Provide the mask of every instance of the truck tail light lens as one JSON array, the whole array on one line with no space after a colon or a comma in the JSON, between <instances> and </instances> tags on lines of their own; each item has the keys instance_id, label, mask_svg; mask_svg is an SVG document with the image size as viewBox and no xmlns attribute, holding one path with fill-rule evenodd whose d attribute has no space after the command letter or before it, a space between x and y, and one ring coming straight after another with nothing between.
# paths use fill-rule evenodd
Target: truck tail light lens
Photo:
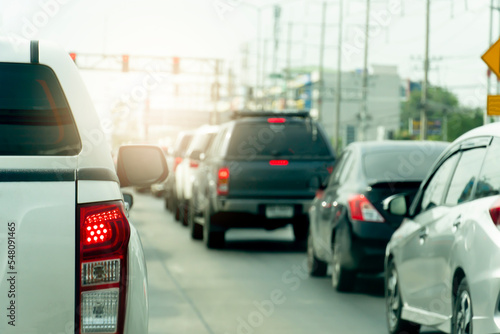
<instances>
[{"instance_id":1,"label":"truck tail light lens","mask_svg":"<svg viewBox=\"0 0 500 334\"><path fill-rule=\"evenodd\" d=\"M122 202L110 202L97 204L79 206L80 224L80 261L79 266L81 279L79 284L80 322L80 333L105 333L122 334L124 329L127 283L127 275L128 245L130 237L130 227L125 215Z\"/></svg>"},{"instance_id":2,"label":"truck tail light lens","mask_svg":"<svg viewBox=\"0 0 500 334\"><path fill-rule=\"evenodd\" d=\"M331 174L332 174L334 167L333 165L328 165L327 168L328 173Z\"/></svg>"},{"instance_id":3,"label":"truck tail light lens","mask_svg":"<svg viewBox=\"0 0 500 334\"><path fill-rule=\"evenodd\" d=\"M229 177L230 175L229 168L225 167L221 167L218 171L217 192L218 195L227 195L229 191Z\"/></svg>"},{"instance_id":4,"label":"truck tail light lens","mask_svg":"<svg viewBox=\"0 0 500 334\"><path fill-rule=\"evenodd\" d=\"M352 220L364 221L369 222L384 222L385 220L382 216L364 195L360 194L356 194L351 196L348 201L350 209L350 216Z\"/></svg>"},{"instance_id":5,"label":"truck tail light lens","mask_svg":"<svg viewBox=\"0 0 500 334\"><path fill-rule=\"evenodd\" d=\"M287 160L270 160L269 164L272 166L287 166L289 163L289 161Z\"/></svg>"},{"instance_id":6,"label":"truck tail light lens","mask_svg":"<svg viewBox=\"0 0 500 334\"><path fill-rule=\"evenodd\" d=\"M268 118L268 123L285 123L286 121L286 119L284 118Z\"/></svg>"},{"instance_id":7,"label":"truck tail light lens","mask_svg":"<svg viewBox=\"0 0 500 334\"><path fill-rule=\"evenodd\" d=\"M492 218L494 224L498 227L500 227L500 199L498 199L489 210L491 218Z\"/></svg>"}]
</instances>

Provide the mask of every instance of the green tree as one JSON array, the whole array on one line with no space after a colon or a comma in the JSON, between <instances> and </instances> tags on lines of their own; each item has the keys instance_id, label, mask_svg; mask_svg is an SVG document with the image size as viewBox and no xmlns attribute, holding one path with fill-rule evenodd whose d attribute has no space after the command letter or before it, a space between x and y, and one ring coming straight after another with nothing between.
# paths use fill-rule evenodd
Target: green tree
<instances>
[{"instance_id":1,"label":"green tree","mask_svg":"<svg viewBox=\"0 0 500 334\"><path fill-rule=\"evenodd\" d=\"M457 138L464 133L473 128L482 125L482 111L478 108L465 108L460 106L457 97L446 89L441 87L433 86L428 89L427 117L429 121L440 121L442 125L440 134L428 134L428 139L433 140L446 140L451 141ZM397 137L399 139L419 139L417 134L411 134L409 125L410 120L419 120L421 109L421 91L413 91L408 100L402 103L401 108L401 130Z\"/></svg>"}]
</instances>

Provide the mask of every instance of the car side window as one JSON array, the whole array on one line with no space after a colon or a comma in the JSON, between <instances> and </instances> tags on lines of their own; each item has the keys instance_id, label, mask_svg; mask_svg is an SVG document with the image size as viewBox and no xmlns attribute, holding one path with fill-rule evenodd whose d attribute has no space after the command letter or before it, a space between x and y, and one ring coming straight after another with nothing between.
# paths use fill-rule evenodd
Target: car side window
<instances>
[{"instance_id":1,"label":"car side window","mask_svg":"<svg viewBox=\"0 0 500 334\"><path fill-rule=\"evenodd\" d=\"M352 170L354 164L354 160L353 153L352 155L349 151L349 154L346 159L343 167L340 173L338 181L339 184L344 184Z\"/></svg>"},{"instance_id":2,"label":"car side window","mask_svg":"<svg viewBox=\"0 0 500 334\"><path fill-rule=\"evenodd\" d=\"M477 184L476 189L475 198L481 198L489 196L496 195L500 194L500 173L498 168L500 160L500 138L494 138L494 139L490 147L488 148L484 162Z\"/></svg>"},{"instance_id":3,"label":"car side window","mask_svg":"<svg viewBox=\"0 0 500 334\"><path fill-rule=\"evenodd\" d=\"M214 157L219 155L221 146L221 142L225 136L227 129L222 129L217 135L210 146L210 150L209 150L207 155L210 157Z\"/></svg>"},{"instance_id":4,"label":"car side window","mask_svg":"<svg viewBox=\"0 0 500 334\"><path fill-rule=\"evenodd\" d=\"M445 201L445 205L453 206L469 200L470 198L483 161L486 150L486 148L482 147L462 152L461 156L452 178Z\"/></svg>"},{"instance_id":5,"label":"car side window","mask_svg":"<svg viewBox=\"0 0 500 334\"><path fill-rule=\"evenodd\" d=\"M344 166L347 160L350 155L350 151L344 151L339 158L331 175L329 182L329 186L331 186L339 183L339 179L342 172Z\"/></svg>"},{"instance_id":6,"label":"car side window","mask_svg":"<svg viewBox=\"0 0 500 334\"><path fill-rule=\"evenodd\" d=\"M459 154L454 154L445 161L438 169L434 174L431 179L428 183L424 191L421 203L421 211L425 211L442 204L443 198L446 190L446 186L450 176L453 172L455 167L458 160Z\"/></svg>"}]
</instances>

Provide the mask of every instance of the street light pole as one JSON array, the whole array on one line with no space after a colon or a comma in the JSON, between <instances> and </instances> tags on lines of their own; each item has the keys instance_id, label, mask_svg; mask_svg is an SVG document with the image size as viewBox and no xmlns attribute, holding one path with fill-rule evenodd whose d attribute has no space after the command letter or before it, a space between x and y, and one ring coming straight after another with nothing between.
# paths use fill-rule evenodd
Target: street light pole
<instances>
[{"instance_id":1,"label":"street light pole","mask_svg":"<svg viewBox=\"0 0 500 334\"><path fill-rule=\"evenodd\" d=\"M368 91L368 59L369 37L369 29L370 7L370 0L366 0L366 16L365 39L364 62L362 85L362 107L360 115L360 130L361 130L359 135L360 141L366 140L366 131L368 119L367 103Z\"/></svg>"},{"instance_id":2,"label":"street light pole","mask_svg":"<svg viewBox=\"0 0 500 334\"><path fill-rule=\"evenodd\" d=\"M260 78L261 56L260 58L261 52L261 9L259 6L257 9L257 30L256 53L257 57L256 72L256 79L255 84L254 99L257 103L258 100L262 106L261 87ZM259 97L259 99L257 99L257 94ZM257 104L256 102L256 108L257 106L258 102Z\"/></svg>"},{"instance_id":3,"label":"street light pole","mask_svg":"<svg viewBox=\"0 0 500 334\"><path fill-rule=\"evenodd\" d=\"M421 104L420 127L420 139L423 140L427 139L427 103L428 83L429 61L429 54L430 20L430 0L427 0L426 11L426 37L425 48L424 71L424 79L422 87Z\"/></svg>"},{"instance_id":4,"label":"street light pole","mask_svg":"<svg viewBox=\"0 0 500 334\"><path fill-rule=\"evenodd\" d=\"M327 7L327 3L325 0L322 5L322 16L321 33L320 50L319 57L320 55L319 62L319 79L318 84L319 82L318 89L319 91L317 103L318 113L318 119L320 123L323 119L322 106L323 93L325 85L324 78L324 60L325 38L326 16Z\"/></svg>"},{"instance_id":5,"label":"street light pole","mask_svg":"<svg viewBox=\"0 0 500 334\"><path fill-rule=\"evenodd\" d=\"M342 50L343 30L343 0L339 0L339 23L338 46L338 51L337 74L336 97L336 113L335 136L335 146L337 154L340 153L340 123L341 101L341 77L342 57L342 53L341 55Z\"/></svg>"}]
</instances>

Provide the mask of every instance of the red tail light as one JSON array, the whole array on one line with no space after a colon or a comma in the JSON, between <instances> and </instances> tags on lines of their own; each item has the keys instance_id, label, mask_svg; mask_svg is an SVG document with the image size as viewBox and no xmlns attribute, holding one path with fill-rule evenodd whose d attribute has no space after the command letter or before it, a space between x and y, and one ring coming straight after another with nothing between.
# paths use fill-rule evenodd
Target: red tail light
<instances>
[{"instance_id":1,"label":"red tail light","mask_svg":"<svg viewBox=\"0 0 500 334\"><path fill-rule=\"evenodd\" d=\"M197 168L199 166L199 162L194 160L190 160L190 167L193 168Z\"/></svg>"},{"instance_id":2,"label":"red tail light","mask_svg":"<svg viewBox=\"0 0 500 334\"><path fill-rule=\"evenodd\" d=\"M500 199L498 199L489 210L490 214L491 217L495 225L500 227Z\"/></svg>"},{"instance_id":3,"label":"red tail light","mask_svg":"<svg viewBox=\"0 0 500 334\"><path fill-rule=\"evenodd\" d=\"M268 123L285 123L286 121L286 119L284 118L268 118Z\"/></svg>"},{"instance_id":4,"label":"red tail light","mask_svg":"<svg viewBox=\"0 0 500 334\"><path fill-rule=\"evenodd\" d=\"M126 305L128 246L130 235L130 227L125 215L122 202L110 202L106 203L79 206L80 224L80 261L79 265L80 271L79 299L80 307L79 313L80 323L80 333L107 333L122 334L125 320L125 309Z\"/></svg>"},{"instance_id":5,"label":"red tail light","mask_svg":"<svg viewBox=\"0 0 500 334\"><path fill-rule=\"evenodd\" d=\"M182 162L183 158L181 157L176 157L174 161L174 166L173 170L175 171L178 165Z\"/></svg>"},{"instance_id":6,"label":"red tail light","mask_svg":"<svg viewBox=\"0 0 500 334\"><path fill-rule=\"evenodd\" d=\"M229 190L229 177L230 175L229 168L225 167L221 167L218 172L217 190L217 194L220 195L227 195Z\"/></svg>"},{"instance_id":7,"label":"red tail light","mask_svg":"<svg viewBox=\"0 0 500 334\"><path fill-rule=\"evenodd\" d=\"M351 196L348 201L350 209L350 215L352 220L364 221L371 222L384 222L385 220L381 215L365 196L360 194L356 194Z\"/></svg>"},{"instance_id":8,"label":"red tail light","mask_svg":"<svg viewBox=\"0 0 500 334\"><path fill-rule=\"evenodd\" d=\"M329 165L328 167L327 165L327 170L330 175L333 171L334 167L333 165Z\"/></svg>"},{"instance_id":9,"label":"red tail light","mask_svg":"<svg viewBox=\"0 0 500 334\"><path fill-rule=\"evenodd\" d=\"M287 166L289 164L288 160L272 160L268 163L272 166Z\"/></svg>"}]
</instances>

